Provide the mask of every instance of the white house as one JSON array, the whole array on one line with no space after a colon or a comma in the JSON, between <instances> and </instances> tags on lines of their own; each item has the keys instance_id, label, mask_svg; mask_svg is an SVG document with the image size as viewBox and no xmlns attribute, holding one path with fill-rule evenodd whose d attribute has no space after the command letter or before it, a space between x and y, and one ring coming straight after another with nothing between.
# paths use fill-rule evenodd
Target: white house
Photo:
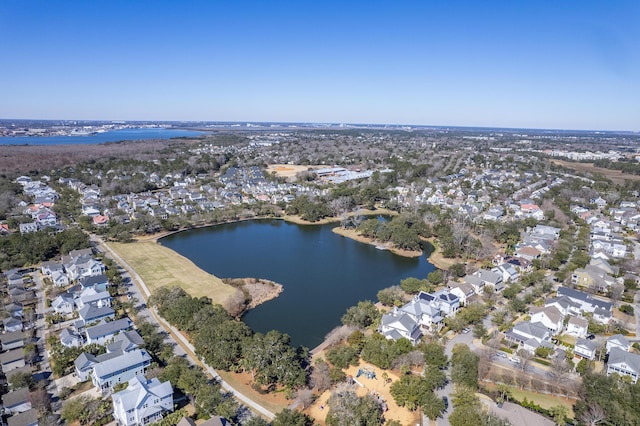
<instances>
[{"instance_id":1,"label":"white house","mask_svg":"<svg viewBox=\"0 0 640 426\"><path fill-rule=\"evenodd\" d=\"M552 333L541 323L521 322L516 324L513 328L506 332L506 339L513 342L521 345L526 351L533 352L540 346L551 346L549 342Z\"/></svg>"},{"instance_id":2,"label":"white house","mask_svg":"<svg viewBox=\"0 0 640 426\"><path fill-rule=\"evenodd\" d=\"M631 347L631 343L625 337L620 334L616 334L608 338L606 344L606 350L608 354L613 348L617 348L623 351L628 352Z\"/></svg>"},{"instance_id":3,"label":"white house","mask_svg":"<svg viewBox=\"0 0 640 426\"><path fill-rule=\"evenodd\" d=\"M594 341L586 340L587 339L578 338L575 345L574 350L575 355L591 360L594 360L596 355L597 345Z\"/></svg>"},{"instance_id":4,"label":"white house","mask_svg":"<svg viewBox=\"0 0 640 426\"><path fill-rule=\"evenodd\" d=\"M449 281L448 286L450 292L458 297L462 306L467 305L471 300L474 296L476 294L474 288L470 284L466 283L460 283L452 281Z\"/></svg>"},{"instance_id":5,"label":"white house","mask_svg":"<svg viewBox=\"0 0 640 426\"><path fill-rule=\"evenodd\" d=\"M99 363L95 364L91 373L91 377L93 385L104 393L109 392L116 384L126 382L136 377L143 377L147 367L150 365L152 358L145 350L139 349L135 349L129 352L125 352L118 356Z\"/></svg>"},{"instance_id":6,"label":"white house","mask_svg":"<svg viewBox=\"0 0 640 426\"><path fill-rule=\"evenodd\" d=\"M52 301L51 305L55 312L60 314L67 315L73 313L74 309L74 301L72 295L65 293L60 295Z\"/></svg>"},{"instance_id":7,"label":"white house","mask_svg":"<svg viewBox=\"0 0 640 426\"><path fill-rule=\"evenodd\" d=\"M480 278L484 282L485 286L493 287L496 292L500 291L504 288L505 284L504 285L502 274L494 272L490 270L480 269L472 274Z\"/></svg>"},{"instance_id":8,"label":"white house","mask_svg":"<svg viewBox=\"0 0 640 426\"><path fill-rule=\"evenodd\" d=\"M59 336L60 342L62 345L68 348L75 347L79 347L83 345L83 341L82 336L72 331L68 328L64 328L61 332Z\"/></svg>"},{"instance_id":9,"label":"white house","mask_svg":"<svg viewBox=\"0 0 640 426\"><path fill-rule=\"evenodd\" d=\"M130 380L126 389L112 395L114 411L114 417L119 425L125 426L144 425L157 422L167 413L173 412L173 390L170 381L161 382L156 378L147 380L143 377L138 378L136 377Z\"/></svg>"},{"instance_id":10,"label":"white house","mask_svg":"<svg viewBox=\"0 0 640 426\"><path fill-rule=\"evenodd\" d=\"M585 318L572 316L569 319L567 324L566 333L577 337L582 338L586 337L588 330L588 320Z\"/></svg>"},{"instance_id":11,"label":"white house","mask_svg":"<svg viewBox=\"0 0 640 426\"><path fill-rule=\"evenodd\" d=\"M554 334L558 334L563 328L564 315L554 306L548 307L533 307L530 309L531 323L541 323Z\"/></svg>"},{"instance_id":12,"label":"white house","mask_svg":"<svg viewBox=\"0 0 640 426\"><path fill-rule=\"evenodd\" d=\"M640 355L627 352L617 347L613 347L610 352L607 364L607 376L614 374L618 374L624 376L629 376L634 384L638 381L638 377L640 374Z\"/></svg>"},{"instance_id":13,"label":"white house","mask_svg":"<svg viewBox=\"0 0 640 426\"><path fill-rule=\"evenodd\" d=\"M402 338L406 338L411 341L412 344L416 345L422 335L418 322L408 315L408 314L400 312L396 309L383 315L381 320L381 324L379 330L386 338L394 341Z\"/></svg>"},{"instance_id":14,"label":"white house","mask_svg":"<svg viewBox=\"0 0 640 426\"><path fill-rule=\"evenodd\" d=\"M514 282L519 279L520 275L515 266L509 263L503 263L491 269L494 272L502 275L503 282Z\"/></svg>"},{"instance_id":15,"label":"white house","mask_svg":"<svg viewBox=\"0 0 640 426\"><path fill-rule=\"evenodd\" d=\"M102 322L99 324L85 329L85 333L87 344L97 343L98 344L104 344L115 337L119 333L131 328L133 324L129 318L123 318L118 320L107 322Z\"/></svg>"},{"instance_id":16,"label":"white house","mask_svg":"<svg viewBox=\"0 0 640 426\"><path fill-rule=\"evenodd\" d=\"M108 291L103 291L99 292L92 288L85 288L81 293L79 297L75 299L75 303L78 309L81 309L86 306L90 305L101 308L104 307L110 307L112 299Z\"/></svg>"}]
</instances>

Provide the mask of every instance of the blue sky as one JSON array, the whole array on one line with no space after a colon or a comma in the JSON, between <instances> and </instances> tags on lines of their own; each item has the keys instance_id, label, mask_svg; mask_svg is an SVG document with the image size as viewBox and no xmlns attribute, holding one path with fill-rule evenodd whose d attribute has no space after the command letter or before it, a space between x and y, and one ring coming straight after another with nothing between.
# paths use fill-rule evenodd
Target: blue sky
<instances>
[{"instance_id":1,"label":"blue sky","mask_svg":"<svg viewBox=\"0 0 640 426\"><path fill-rule=\"evenodd\" d=\"M384 1L112 1L55 1L1 0L0 5L0 39L3 47L0 62L0 118L323 122L479 126L640 131L640 1L628 1Z\"/></svg>"}]
</instances>

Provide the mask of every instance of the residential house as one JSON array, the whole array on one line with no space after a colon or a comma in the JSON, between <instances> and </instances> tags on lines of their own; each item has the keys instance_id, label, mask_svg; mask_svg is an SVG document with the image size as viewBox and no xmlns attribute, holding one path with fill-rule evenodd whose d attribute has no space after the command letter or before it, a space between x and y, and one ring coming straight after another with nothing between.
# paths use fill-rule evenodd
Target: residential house
<instances>
[{"instance_id":1,"label":"residential house","mask_svg":"<svg viewBox=\"0 0 640 426\"><path fill-rule=\"evenodd\" d=\"M116 351L128 352L141 347L144 346L144 341L140 335L136 330L122 332L114 336L113 341L107 344L107 351L110 352L118 352Z\"/></svg>"},{"instance_id":2,"label":"residential house","mask_svg":"<svg viewBox=\"0 0 640 426\"><path fill-rule=\"evenodd\" d=\"M43 275L51 276L55 271L63 273L64 269L62 264L54 261L47 261L42 263L41 267L41 271Z\"/></svg>"},{"instance_id":3,"label":"residential house","mask_svg":"<svg viewBox=\"0 0 640 426\"><path fill-rule=\"evenodd\" d=\"M64 287L70 284L70 281L66 274L61 271L55 271L50 275L51 280L55 286L60 287Z\"/></svg>"},{"instance_id":4,"label":"residential house","mask_svg":"<svg viewBox=\"0 0 640 426\"><path fill-rule=\"evenodd\" d=\"M57 297L52 301L51 305L55 312L60 314L67 315L73 313L75 305L74 299L71 295L67 293L63 293Z\"/></svg>"},{"instance_id":5,"label":"residential house","mask_svg":"<svg viewBox=\"0 0 640 426\"><path fill-rule=\"evenodd\" d=\"M117 334L129 329L134 325L129 318L123 318L118 320L107 322L103 321L99 324L85 329L85 333L87 344L97 343L98 344L104 344L114 338Z\"/></svg>"},{"instance_id":6,"label":"residential house","mask_svg":"<svg viewBox=\"0 0 640 426\"><path fill-rule=\"evenodd\" d=\"M108 318L115 318L115 311L110 307L98 307L91 305L86 305L78 311L80 320L86 325L90 324L96 321L102 320Z\"/></svg>"},{"instance_id":7,"label":"residential house","mask_svg":"<svg viewBox=\"0 0 640 426\"><path fill-rule=\"evenodd\" d=\"M24 308L22 304L22 303L17 302L19 303L10 303L4 307L5 311L12 317L17 318L15 319L20 319L23 317L24 313Z\"/></svg>"},{"instance_id":8,"label":"residential house","mask_svg":"<svg viewBox=\"0 0 640 426\"><path fill-rule=\"evenodd\" d=\"M16 414L12 416L7 418L7 426L36 426L39 424L38 421L39 414L37 409L31 409L24 412Z\"/></svg>"},{"instance_id":9,"label":"residential house","mask_svg":"<svg viewBox=\"0 0 640 426\"><path fill-rule=\"evenodd\" d=\"M572 316L569 319L567 324L566 333L577 337L582 338L586 337L588 330L588 320L585 318Z\"/></svg>"},{"instance_id":10,"label":"residential house","mask_svg":"<svg viewBox=\"0 0 640 426\"><path fill-rule=\"evenodd\" d=\"M624 336L620 334L616 334L608 338L606 344L606 350L609 354L612 348L617 348L624 351L628 352L631 347L631 343Z\"/></svg>"},{"instance_id":11,"label":"residential house","mask_svg":"<svg viewBox=\"0 0 640 426\"><path fill-rule=\"evenodd\" d=\"M540 250L534 247L528 246L524 246L519 248L515 251L516 256L523 258L529 261L532 261L539 258L541 254Z\"/></svg>"},{"instance_id":12,"label":"residential house","mask_svg":"<svg viewBox=\"0 0 640 426\"><path fill-rule=\"evenodd\" d=\"M597 348L597 344L593 341L581 338L577 338L574 350L575 355L585 358L589 360L594 360L596 355Z\"/></svg>"},{"instance_id":13,"label":"residential house","mask_svg":"<svg viewBox=\"0 0 640 426\"><path fill-rule=\"evenodd\" d=\"M3 372L6 372L18 368L24 367L26 364L24 358L24 353L22 349L13 349L5 352L0 353L0 366Z\"/></svg>"},{"instance_id":14,"label":"residential house","mask_svg":"<svg viewBox=\"0 0 640 426\"><path fill-rule=\"evenodd\" d=\"M29 390L26 386L7 393L2 396L2 406L5 414L9 414L10 415L24 412L30 410L32 406L30 398Z\"/></svg>"},{"instance_id":15,"label":"residential house","mask_svg":"<svg viewBox=\"0 0 640 426\"><path fill-rule=\"evenodd\" d=\"M111 303L112 299L108 291L103 291L99 292L91 288L85 288L81 293L79 297L74 300L75 303L78 309L81 309L89 305L100 308L107 307L111 307Z\"/></svg>"},{"instance_id":16,"label":"residential house","mask_svg":"<svg viewBox=\"0 0 640 426\"><path fill-rule=\"evenodd\" d=\"M612 347L611 351L610 351L607 363L607 376L614 374L618 374L624 376L629 376L634 384L637 382L640 374L640 355L627 352L617 347Z\"/></svg>"},{"instance_id":17,"label":"residential house","mask_svg":"<svg viewBox=\"0 0 640 426\"><path fill-rule=\"evenodd\" d=\"M400 311L395 307L391 312L387 313L382 316L380 327L379 329L380 333L388 339L395 341L402 338L408 339L413 345L417 344L422 336L419 323L409 315Z\"/></svg>"},{"instance_id":18,"label":"residential house","mask_svg":"<svg viewBox=\"0 0 640 426\"><path fill-rule=\"evenodd\" d=\"M435 303L439 308L444 315L448 317L455 316L460 307L460 299L454 294L450 292L446 289L441 289L432 294L421 291L418 295L418 297L431 303Z\"/></svg>"},{"instance_id":19,"label":"residential house","mask_svg":"<svg viewBox=\"0 0 640 426\"><path fill-rule=\"evenodd\" d=\"M0 335L0 342L2 346L2 350L8 350L21 348L25 346L29 340L29 336L25 332L21 331L14 331L16 332L11 332Z\"/></svg>"},{"instance_id":20,"label":"residential house","mask_svg":"<svg viewBox=\"0 0 640 426\"><path fill-rule=\"evenodd\" d=\"M601 292L605 292L617 281L604 270L597 266L593 265L588 265L583 268L577 268L572 275L572 284L586 288L590 288Z\"/></svg>"},{"instance_id":21,"label":"residential house","mask_svg":"<svg viewBox=\"0 0 640 426\"><path fill-rule=\"evenodd\" d=\"M13 317L3 318L3 322L5 333L20 331L23 331L23 325L22 321Z\"/></svg>"},{"instance_id":22,"label":"residential house","mask_svg":"<svg viewBox=\"0 0 640 426\"><path fill-rule=\"evenodd\" d=\"M173 390L170 381L161 382L156 378L148 380L143 377L135 377L130 380L126 389L113 394L112 398L114 410L114 417L118 424L124 426L145 425L159 421L167 413L173 412Z\"/></svg>"},{"instance_id":23,"label":"residential house","mask_svg":"<svg viewBox=\"0 0 640 426\"><path fill-rule=\"evenodd\" d=\"M68 328L62 330L59 336L60 341L62 345L68 348L75 347L80 347L83 345L84 341L81 335L75 332Z\"/></svg>"},{"instance_id":24,"label":"residential house","mask_svg":"<svg viewBox=\"0 0 640 426\"><path fill-rule=\"evenodd\" d=\"M36 232L39 230L39 226L36 222L32 222L30 223L25 223L19 224L19 229L21 234Z\"/></svg>"},{"instance_id":25,"label":"residential house","mask_svg":"<svg viewBox=\"0 0 640 426\"><path fill-rule=\"evenodd\" d=\"M563 328L564 315L554 305L549 307L532 307L529 312L531 317L530 321L533 323L540 323L546 327L553 334L559 334Z\"/></svg>"},{"instance_id":26,"label":"residential house","mask_svg":"<svg viewBox=\"0 0 640 426\"><path fill-rule=\"evenodd\" d=\"M91 373L92 383L100 390L104 393L109 391L117 384L126 382L138 376L143 378L147 367L150 365L152 358L145 350L139 349L135 349L129 352L125 352L118 356L95 364Z\"/></svg>"},{"instance_id":27,"label":"residential house","mask_svg":"<svg viewBox=\"0 0 640 426\"><path fill-rule=\"evenodd\" d=\"M505 285L503 281L503 277L501 274L494 272L490 270L480 269L472 274L480 278L484 282L485 286L493 287L494 291L498 292L503 290Z\"/></svg>"},{"instance_id":28,"label":"residential house","mask_svg":"<svg viewBox=\"0 0 640 426\"><path fill-rule=\"evenodd\" d=\"M502 275L503 282L507 283L510 282L514 282L519 279L520 275L515 266L509 263L503 263L490 270L494 272Z\"/></svg>"},{"instance_id":29,"label":"residential house","mask_svg":"<svg viewBox=\"0 0 640 426\"><path fill-rule=\"evenodd\" d=\"M449 281L447 286L448 286L450 292L459 298L461 306L465 306L469 303L475 299L475 292L474 287L467 283L460 283L452 281Z\"/></svg>"},{"instance_id":30,"label":"residential house","mask_svg":"<svg viewBox=\"0 0 640 426\"><path fill-rule=\"evenodd\" d=\"M566 296L574 302L580 305L581 312L594 312L596 308L600 308L611 313L613 306L611 302L608 302L595 298L588 293L560 286L557 292L558 296Z\"/></svg>"},{"instance_id":31,"label":"residential house","mask_svg":"<svg viewBox=\"0 0 640 426\"><path fill-rule=\"evenodd\" d=\"M485 284L485 283L481 278L476 275L467 275L463 278L463 282L471 286L476 294L482 294L484 290Z\"/></svg>"},{"instance_id":32,"label":"residential house","mask_svg":"<svg viewBox=\"0 0 640 426\"><path fill-rule=\"evenodd\" d=\"M107 276L103 274L96 275L87 277L83 277L78 280L79 285L81 286L83 290L89 288L93 289L97 292L102 292L107 291L108 285L108 280Z\"/></svg>"},{"instance_id":33,"label":"residential house","mask_svg":"<svg viewBox=\"0 0 640 426\"><path fill-rule=\"evenodd\" d=\"M506 339L512 342L522 345L524 349L530 352L534 352L540 346L552 346L548 343L551 337L551 332L541 323L522 322L518 323L506 333Z\"/></svg>"},{"instance_id":34,"label":"residential house","mask_svg":"<svg viewBox=\"0 0 640 426\"><path fill-rule=\"evenodd\" d=\"M75 257L73 257L64 264L65 269L70 279L74 280L94 275L105 274L105 268L103 264L90 255L86 254Z\"/></svg>"}]
</instances>

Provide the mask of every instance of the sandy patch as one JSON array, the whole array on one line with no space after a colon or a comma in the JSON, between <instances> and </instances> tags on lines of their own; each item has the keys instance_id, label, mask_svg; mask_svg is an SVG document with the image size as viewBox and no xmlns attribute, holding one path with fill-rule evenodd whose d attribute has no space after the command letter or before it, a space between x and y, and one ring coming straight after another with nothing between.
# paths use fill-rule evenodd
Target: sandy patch
<instances>
[{"instance_id":1,"label":"sandy patch","mask_svg":"<svg viewBox=\"0 0 640 426\"><path fill-rule=\"evenodd\" d=\"M388 409L384 414L385 420L396 420L405 425L420 424L420 416L418 411L412 412L407 409L398 406L389 392L391 383L400 379L394 372L381 369L365 362L361 362L358 366L351 366L345 372L348 376L352 376L359 384L354 384L354 389L359 396L363 396L367 394L372 394L384 400L387 405ZM331 390L323 393L305 412L312 417L319 425L326 425L325 420L328 413L328 400L331 395ZM356 378L359 368L365 368L375 373L376 378L367 378L364 374ZM392 382L385 384L382 375L385 370Z\"/></svg>"},{"instance_id":2,"label":"sandy patch","mask_svg":"<svg viewBox=\"0 0 640 426\"><path fill-rule=\"evenodd\" d=\"M274 173L280 177L290 178L295 177L298 173L315 169L324 168L328 166L314 165L300 165L278 164L267 165L267 173L270 174Z\"/></svg>"}]
</instances>

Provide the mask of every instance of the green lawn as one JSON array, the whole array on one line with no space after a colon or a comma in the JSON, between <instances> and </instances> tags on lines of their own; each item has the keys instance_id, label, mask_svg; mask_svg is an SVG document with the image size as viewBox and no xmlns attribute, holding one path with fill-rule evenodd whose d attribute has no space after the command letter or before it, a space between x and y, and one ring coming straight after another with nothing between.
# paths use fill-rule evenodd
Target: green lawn
<instances>
[{"instance_id":1,"label":"green lawn","mask_svg":"<svg viewBox=\"0 0 640 426\"><path fill-rule=\"evenodd\" d=\"M162 286L180 286L193 297L200 297L205 296L211 298L214 303L218 303L226 307L240 290L223 283L221 279L202 270L188 259L169 249L155 242L137 242L133 243L108 243L110 247L132 267L141 277L151 292Z\"/></svg>"}]
</instances>

